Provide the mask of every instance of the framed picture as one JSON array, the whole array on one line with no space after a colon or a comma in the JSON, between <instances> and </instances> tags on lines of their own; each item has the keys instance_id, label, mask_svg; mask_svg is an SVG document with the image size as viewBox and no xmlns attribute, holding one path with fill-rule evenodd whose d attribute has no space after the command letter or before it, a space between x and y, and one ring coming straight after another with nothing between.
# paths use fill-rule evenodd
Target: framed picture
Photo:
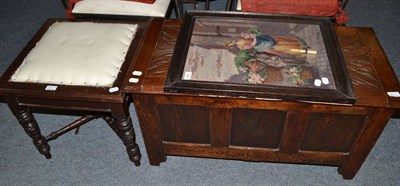
<instances>
[{"instance_id":1,"label":"framed picture","mask_svg":"<svg viewBox=\"0 0 400 186\"><path fill-rule=\"evenodd\" d=\"M236 96L252 98L273 99L351 104L355 102L350 80L347 72L336 36L333 28L333 24L329 18L260 14L194 11L188 11L185 16L178 38L165 86L165 92L219 95L224 96Z\"/></svg>"}]
</instances>

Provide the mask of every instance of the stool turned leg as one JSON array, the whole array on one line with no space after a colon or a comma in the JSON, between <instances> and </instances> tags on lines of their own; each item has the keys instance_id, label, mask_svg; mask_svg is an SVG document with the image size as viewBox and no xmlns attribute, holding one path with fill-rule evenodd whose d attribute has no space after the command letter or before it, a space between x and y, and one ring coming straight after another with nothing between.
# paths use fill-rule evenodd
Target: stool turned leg
<instances>
[{"instance_id":1,"label":"stool turned leg","mask_svg":"<svg viewBox=\"0 0 400 186\"><path fill-rule=\"evenodd\" d=\"M41 154L42 154L48 159L52 158L51 157L50 151L50 147L47 142L44 136L41 135L41 132L39 127L36 121L31 112L30 112L28 108L26 108L20 112L16 114L17 119L18 117L19 122L22 126L27 134L31 137L35 146Z\"/></svg>"},{"instance_id":2,"label":"stool turned leg","mask_svg":"<svg viewBox=\"0 0 400 186\"><path fill-rule=\"evenodd\" d=\"M225 11L231 11L232 9L232 0L227 0L227 2L226 6Z\"/></svg>"},{"instance_id":3,"label":"stool turned leg","mask_svg":"<svg viewBox=\"0 0 400 186\"><path fill-rule=\"evenodd\" d=\"M205 10L209 10L210 6L210 0L206 0L205 5Z\"/></svg>"},{"instance_id":4,"label":"stool turned leg","mask_svg":"<svg viewBox=\"0 0 400 186\"><path fill-rule=\"evenodd\" d=\"M176 12L175 10L176 16L177 19L181 19L182 17L182 12L183 10L181 8L181 3L179 1L181 0L174 0L174 5Z\"/></svg>"},{"instance_id":5,"label":"stool turned leg","mask_svg":"<svg viewBox=\"0 0 400 186\"><path fill-rule=\"evenodd\" d=\"M27 134L32 138L34 144L38 151L42 154L48 159L52 158L51 157L50 151L50 147L45 138L41 133L40 129L32 113L28 108L20 106L15 98L9 98L11 99L6 99L8 103L10 108Z\"/></svg>"},{"instance_id":6,"label":"stool turned leg","mask_svg":"<svg viewBox=\"0 0 400 186\"><path fill-rule=\"evenodd\" d=\"M116 123L119 131L119 135L123 141L130 159L137 166L141 165L140 164L141 154L138 145L136 144L135 133L133 129L132 122L131 118L129 116L125 119L116 119Z\"/></svg>"}]
</instances>

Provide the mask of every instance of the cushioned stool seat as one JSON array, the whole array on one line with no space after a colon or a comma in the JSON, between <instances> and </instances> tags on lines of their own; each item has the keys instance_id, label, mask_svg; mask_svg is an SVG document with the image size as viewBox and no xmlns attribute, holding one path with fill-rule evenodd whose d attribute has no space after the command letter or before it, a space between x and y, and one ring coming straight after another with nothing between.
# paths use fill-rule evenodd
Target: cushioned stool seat
<instances>
[{"instance_id":1,"label":"cushioned stool seat","mask_svg":"<svg viewBox=\"0 0 400 186\"><path fill-rule=\"evenodd\" d=\"M268 13L289 14L295 14L313 16L333 16L338 12L339 4L338 0L325 0L321 1L309 0L241 0L241 7L242 11L247 12L264 12Z\"/></svg>"},{"instance_id":2,"label":"cushioned stool seat","mask_svg":"<svg viewBox=\"0 0 400 186\"><path fill-rule=\"evenodd\" d=\"M171 0L156 0L153 4L147 3L138 2L121 0L82 0L74 4L72 8L72 14L89 14L112 15L136 16L159 17L165 17L169 8Z\"/></svg>"},{"instance_id":3,"label":"cushioned stool seat","mask_svg":"<svg viewBox=\"0 0 400 186\"><path fill-rule=\"evenodd\" d=\"M0 79L0 94L8 104L27 134L31 137L36 148L47 158L51 158L49 141L96 118L103 118L111 128L120 138L126 147L129 158L135 165L139 165L141 156L135 137L129 112L129 100L127 95L119 90L122 85L130 63L134 63L142 44L148 36L144 34L150 21L147 19L123 20L122 21L104 20L87 20L83 22L79 20L70 21L64 20L48 20L17 57ZM39 126L31 112L31 108L52 109L71 111L79 111L83 117L58 130L45 137L41 133Z\"/></svg>"},{"instance_id":4,"label":"cushioned stool seat","mask_svg":"<svg viewBox=\"0 0 400 186\"><path fill-rule=\"evenodd\" d=\"M238 0L238 4L237 9L246 12L268 13L277 14L287 14L309 16L324 16L326 17L335 16L337 23L342 24L348 20L348 16L343 10L344 7L347 1L345 0L324 0L320 1L310 0Z\"/></svg>"},{"instance_id":5,"label":"cushioned stool seat","mask_svg":"<svg viewBox=\"0 0 400 186\"><path fill-rule=\"evenodd\" d=\"M11 78L11 81L18 82L45 83L54 84L111 87L123 63L128 49L138 25L103 23L71 22L55 22L49 29L24 60L22 64Z\"/></svg>"}]
</instances>

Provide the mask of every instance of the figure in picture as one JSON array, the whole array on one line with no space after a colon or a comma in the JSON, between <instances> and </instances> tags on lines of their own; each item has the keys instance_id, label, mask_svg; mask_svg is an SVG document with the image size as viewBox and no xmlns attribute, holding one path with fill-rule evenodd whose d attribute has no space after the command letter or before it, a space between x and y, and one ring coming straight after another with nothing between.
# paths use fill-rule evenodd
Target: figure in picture
<instances>
[{"instance_id":1,"label":"figure in picture","mask_svg":"<svg viewBox=\"0 0 400 186\"><path fill-rule=\"evenodd\" d=\"M276 36L278 37L272 37L268 35L262 34L257 28L251 28L248 32L239 34L241 37L237 39L231 40L226 43L226 46L231 47L235 47L241 50L246 50L253 49L258 52L261 53L261 52L268 53L283 57L295 57L301 54L300 50L308 49L309 48L304 41L298 38Z\"/></svg>"},{"instance_id":2,"label":"figure in picture","mask_svg":"<svg viewBox=\"0 0 400 186\"><path fill-rule=\"evenodd\" d=\"M225 46L234 47L240 50L236 53L235 64L240 73L231 77L228 81L232 81L236 82L241 81L247 82L253 84L272 84L303 86L308 85L312 77L311 69L305 58L305 54L299 51L307 51L307 46L305 42L298 38L292 37L274 37L263 34L257 28L251 28L247 33L241 33L239 38L227 42Z\"/></svg>"}]
</instances>

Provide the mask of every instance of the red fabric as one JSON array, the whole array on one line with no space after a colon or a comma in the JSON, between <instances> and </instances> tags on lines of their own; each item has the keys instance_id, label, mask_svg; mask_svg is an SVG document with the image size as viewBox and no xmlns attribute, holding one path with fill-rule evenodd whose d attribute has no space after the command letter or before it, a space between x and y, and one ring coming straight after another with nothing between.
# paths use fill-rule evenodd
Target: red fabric
<instances>
[{"instance_id":1,"label":"red fabric","mask_svg":"<svg viewBox=\"0 0 400 186\"><path fill-rule=\"evenodd\" d=\"M337 24L341 25L342 24L343 24L349 20L349 15L341 8L339 8L339 10L337 14L336 13L335 17Z\"/></svg>"},{"instance_id":2,"label":"red fabric","mask_svg":"<svg viewBox=\"0 0 400 186\"><path fill-rule=\"evenodd\" d=\"M349 20L349 16L343 9L339 8L339 0L241 0L242 11L245 12L271 13L276 14L292 14L296 15L317 16L335 16L337 24L343 24Z\"/></svg>"},{"instance_id":3,"label":"red fabric","mask_svg":"<svg viewBox=\"0 0 400 186\"><path fill-rule=\"evenodd\" d=\"M333 16L337 13L339 8L339 4L338 0L241 0L242 10L244 12L256 12L265 13L288 14L305 15L312 16Z\"/></svg>"},{"instance_id":4,"label":"red fabric","mask_svg":"<svg viewBox=\"0 0 400 186\"><path fill-rule=\"evenodd\" d=\"M80 1L82 0L69 0L69 7L66 12L66 14L69 19L73 19L75 17L72 14L72 9L75 3L79 2ZM132 1L145 3L152 4L157 0L124 0L127 1Z\"/></svg>"}]
</instances>

